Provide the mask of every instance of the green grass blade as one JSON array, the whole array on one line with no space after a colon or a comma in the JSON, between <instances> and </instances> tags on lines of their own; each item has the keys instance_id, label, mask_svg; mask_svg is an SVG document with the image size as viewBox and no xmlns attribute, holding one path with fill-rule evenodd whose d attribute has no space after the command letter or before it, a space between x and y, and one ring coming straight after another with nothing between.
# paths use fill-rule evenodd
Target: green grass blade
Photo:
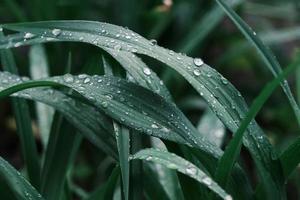
<instances>
[{"instance_id":1,"label":"green grass blade","mask_svg":"<svg viewBox=\"0 0 300 200\"><path fill-rule=\"evenodd\" d=\"M144 149L135 154L132 159L139 159L148 161L152 161L156 163L161 164L171 169L177 170L178 171L194 179L204 185L217 194L222 198L226 200L232 198L207 175L204 172L188 161L176 155L163 150L153 149Z\"/></svg>"},{"instance_id":2,"label":"green grass blade","mask_svg":"<svg viewBox=\"0 0 300 200\"><path fill-rule=\"evenodd\" d=\"M271 51L261 40L251 28L222 0L216 0L217 3L223 8L226 13L236 25L239 29L249 41L250 43L254 45L258 52L269 69L276 78L280 72L281 73L282 70L279 63ZM281 84L282 87L293 109L299 124L300 126L300 110L298 105L297 104L286 80L283 80Z\"/></svg>"},{"instance_id":3,"label":"green grass blade","mask_svg":"<svg viewBox=\"0 0 300 200\"><path fill-rule=\"evenodd\" d=\"M105 75L113 75L113 73L112 68L107 60L103 54L102 56L102 60L104 69Z\"/></svg>"},{"instance_id":4,"label":"green grass blade","mask_svg":"<svg viewBox=\"0 0 300 200\"><path fill-rule=\"evenodd\" d=\"M22 149L23 156L25 161L30 182L38 189L40 185L40 168L38 154L36 145L31 125L31 119L29 111L28 106L25 100L12 99L12 103L16 121L17 127L17 131L19 135ZM1 50L1 58L2 64L4 69L13 73L17 73L17 69L12 53L8 50Z\"/></svg>"},{"instance_id":5,"label":"green grass blade","mask_svg":"<svg viewBox=\"0 0 300 200\"><path fill-rule=\"evenodd\" d=\"M129 131L126 127L122 126L121 126L116 122L113 123L114 127L116 138L119 154L120 170L121 168L122 183L123 195L125 196L123 196L125 200L128 200L129 196L129 175L130 169L129 160L130 140Z\"/></svg>"},{"instance_id":6,"label":"green grass blade","mask_svg":"<svg viewBox=\"0 0 300 200\"><path fill-rule=\"evenodd\" d=\"M24 40L25 33L19 33L8 36L0 41L0 48L11 48L22 45L26 45L54 41L73 41L89 43L97 46L103 48L119 49L120 51L143 54L156 59L171 67L183 76L196 90L205 100L213 111L224 124L229 129L233 132L237 130L242 118L246 115L248 109L246 104L240 93L220 74L215 70L205 64L199 66L195 65L195 59L189 57L161 47L152 43L141 36L127 29L117 26L105 23L86 21L50 21L46 22L41 22L5 25L2 27L18 31L35 33L35 37L25 41ZM242 141L249 150L260 172L261 178L270 180L270 185L276 184L278 174L281 174L280 162L274 162L273 159L278 156L274 154L273 148L261 129L255 122L248 126L247 133Z\"/></svg>"},{"instance_id":7,"label":"green grass blade","mask_svg":"<svg viewBox=\"0 0 300 200\"><path fill-rule=\"evenodd\" d=\"M26 199L39 200L43 200L43 198L37 191L23 176L6 161L1 157L0 158L0 173L1 179L5 181L10 189L13 193L14 194L16 199L21 200Z\"/></svg>"},{"instance_id":8,"label":"green grass blade","mask_svg":"<svg viewBox=\"0 0 300 200\"><path fill-rule=\"evenodd\" d=\"M100 149L115 159L118 157L117 152L115 139L113 136L113 128L109 119L99 112L94 112L93 108L82 103L74 100L62 93L56 90L41 88L34 88L34 89L21 92L20 91L16 97L28 99L33 100L44 103L56 109L63 114L66 119L75 127L90 141ZM9 80L11 81L6 83L1 81L0 84L1 87L5 88L15 84L19 83L21 77L6 74L2 74L1 80ZM51 85L54 86L58 84L49 83L45 85L47 86ZM9 93L14 92L16 88L12 87L13 91L9 91ZM77 115L80 110L81 115ZM93 112L93 116L89 114Z\"/></svg>"},{"instance_id":9,"label":"green grass blade","mask_svg":"<svg viewBox=\"0 0 300 200\"><path fill-rule=\"evenodd\" d=\"M280 159L283 167L283 171L286 178L287 179L288 179L292 172L299 166L300 160L300 139L299 137L290 145L289 145L287 149L281 154Z\"/></svg>"},{"instance_id":10,"label":"green grass blade","mask_svg":"<svg viewBox=\"0 0 300 200\"><path fill-rule=\"evenodd\" d=\"M72 126L65 120L61 114L56 113L52 126L44 162L42 170L41 179L41 192L44 197L48 200L53 200L60 199L62 194L67 172L72 160L72 156L77 150L79 146L78 144L81 140L81 136L77 134L72 130Z\"/></svg>"},{"instance_id":11,"label":"green grass blade","mask_svg":"<svg viewBox=\"0 0 300 200\"><path fill-rule=\"evenodd\" d=\"M41 45L35 45L30 48L29 56L30 64L30 72L31 76L33 79L44 78L49 76L47 59L46 57L46 53L44 47ZM50 131L52 119L53 118L54 110L50 107L44 104L36 102L38 103L35 104L38 121L38 124L40 132L40 134L43 146L46 148Z\"/></svg>"},{"instance_id":12,"label":"green grass blade","mask_svg":"<svg viewBox=\"0 0 300 200\"><path fill-rule=\"evenodd\" d=\"M120 170L118 166L114 168L108 180L91 194L86 200L104 200L113 199L113 196L115 188L116 187L119 176L119 172Z\"/></svg>"},{"instance_id":13,"label":"green grass blade","mask_svg":"<svg viewBox=\"0 0 300 200\"><path fill-rule=\"evenodd\" d=\"M177 49L183 52L190 53L195 49L220 22L223 18L224 14L216 4L208 13L201 17L201 18L194 26L195 28L184 38L180 44ZM231 1L227 1L228 3L231 7L235 7L242 3L245 0L233 0Z\"/></svg>"},{"instance_id":14,"label":"green grass blade","mask_svg":"<svg viewBox=\"0 0 300 200\"><path fill-rule=\"evenodd\" d=\"M300 63L300 59L288 67L274 79L274 80L267 84L254 101L249 111L246 116L243 120L239 128L235 134L234 137L226 148L224 153L219 162L215 177L217 181L221 186L226 187L228 180L230 174L235 162L237 159L240 153L242 142L242 138L248 126L255 117L260 110L264 104L275 90L286 77L298 67ZM272 195L272 192L271 193L268 195ZM279 198L275 196L274 198Z\"/></svg>"}]
</instances>

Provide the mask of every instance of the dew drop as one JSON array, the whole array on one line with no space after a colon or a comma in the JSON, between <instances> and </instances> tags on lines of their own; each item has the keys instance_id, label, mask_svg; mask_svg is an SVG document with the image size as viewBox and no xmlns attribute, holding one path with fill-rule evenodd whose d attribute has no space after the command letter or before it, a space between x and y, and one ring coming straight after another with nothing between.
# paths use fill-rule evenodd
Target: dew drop
<instances>
[{"instance_id":1,"label":"dew drop","mask_svg":"<svg viewBox=\"0 0 300 200\"><path fill-rule=\"evenodd\" d=\"M233 200L232 196L231 195L227 195L226 197L225 195L225 200Z\"/></svg>"},{"instance_id":2,"label":"dew drop","mask_svg":"<svg viewBox=\"0 0 300 200\"><path fill-rule=\"evenodd\" d=\"M105 101L104 101L101 103L104 108L107 108L108 107L108 103Z\"/></svg>"},{"instance_id":3,"label":"dew drop","mask_svg":"<svg viewBox=\"0 0 300 200\"><path fill-rule=\"evenodd\" d=\"M152 124L151 127L155 129L159 128L156 124Z\"/></svg>"},{"instance_id":4,"label":"dew drop","mask_svg":"<svg viewBox=\"0 0 300 200\"><path fill-rule=\"evenodd\" d=\"M68 83L72 83L74 80L73 76L69 74L65 74L64 77L63 77L65 82Z\"/></svg>"},{"instance_id":5,"label":"dew drop","mask_svg":"<svg viewBox=\"0 0 300 200\"><path fill-rule=\"evenodd\" d=\"M193 72L193 73L195 76L199 76L201 74L199 69L195 69Z\"/></svg>"},{"instance_id":6,"label":"dew drop","mask_svg":"<svg viewBox=\"0 0 300 200\"><path fill-rule=\"evenodd\" d=\"M28 34L27 32L24 36L25 39L29 39L35 36L34 35L34 34L28 32Z\"/></svg>"},{"instance_id":7,"label":"dew drop","mask_svg":"<svg viewBox=\"0 0 300 200\"><path fill-rule=\"evenodd\" d=\"M177 165L176 165L172 163L171 163L166 166L170 169L177 169Z\"/></svg>"},{"instance_id":8,"label":"dew drop","mask_svg":"<svg viewBox=\"0 0 300 200\"><path fill-rule=\"evenodd\" d=\"M194 60L193 61L196 66L198 66L198 67L203 65L204 63L202 59L200 58L194 58Z\"/></svg>"},{"instance_id":9,"label":"dew drop","mask_svg":"<svg viewBox=\"0 0 300 200\"><path fill-rule=\"evenodd\" d=\"M148 161L152 160L154 158L151 156L149 156L145 159Z\"/></svg>"},{"instance_id":10,"label":"dew drop","mask_svg":"<svg viewBox=\"0 0 300 200\"><path fill-rule=\"evenodd\" d=\"M55 37L61 34L61 29L54 29L53 28L52 33Z\"/></svg>"},{"instance_id":11,"label":"dew drop","mask_svg":"<svg viewBox=\"0 0 300 200\"><path fill-rule=\"evenodd\" d=\"M0 32L4 31L3 30L2 26L1 28L0 26Z\"/></svg>"},{"instance_id":12,"label":"dew drop","mask_svg":"<svg viewBox=\"0 0 300 200\"><path fill-rule=\"evenodd\" d=\"M196 175L197 171L198 170L194 167L190 167L186 168L186 173L192 176Z\"/></svg>"},{"instance_id":13,"label":"dew drop","mask_svg":"<svg viewBox=\"0 0 300 200\"><path fill-rule=\"evenodd\" d=\"M143 71L145 75L151 75L151 70L148 68L144 68Z\"/></svg>"},{"instance_id":14,"label":"dew drop","mask_svg":"<svg viewBox=\"0 0 300 200\"><path fill-rule=\"evenodd\" d=\"M90 82L90 78L86 78L84 81L85 85L86 84Z\"/></svg>"},{"instance_id":15,"label":"dew drop","mask_svg":"<svg viewBox=\"0 0 300 200\"><path fill-rule=\"evenodd\" d=\"M150 41L151 45L154 45L152 46L157 45L157 41L155 39L151 39Z\"/></svg>"},{"instance_id":16,"label":"dew drop","mask_svg":"<svg viewBox=\"0 0 300 200\"><path fill-rule=\"evenodd\" d=\"M210 185L212 184L212 179L210 177L206 177L202 179L203 183L209 186Z\"/></svg>"},{"instance_id":17,"label":"dew drop","mask_svg":"<svg viewBox=\"0 0 300 200\"><path fill-rule=\"evenodd\" d=\"M114 46L114 50L120 51L121 49L122 48L120 44L118 44Z\"/></svg>"},{"instance_id":18,"label":"dew drop","mask_svg":"<svg viewBox=\"0 0 300 200\"><path fill-rule=\"evenodd\" d=\"M22 43L20 42L16 42L18 43L15 43L14 47L18 47L22 45Z\"/></svg>"}]
</instances>

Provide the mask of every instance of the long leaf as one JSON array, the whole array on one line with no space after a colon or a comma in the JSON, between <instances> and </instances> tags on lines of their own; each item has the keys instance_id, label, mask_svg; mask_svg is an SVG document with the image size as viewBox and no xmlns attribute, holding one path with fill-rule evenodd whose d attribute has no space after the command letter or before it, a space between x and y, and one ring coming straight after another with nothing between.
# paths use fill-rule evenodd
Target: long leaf
<instances>
[{"instance_id":1,"label":"long leaf","mask_svg":"<svg viewBox=\"0 0 300 200\"><path fill-rule=\"evenodd\" d=\"M208 176L202 171L194 165L188 161L174 154L170 153L169 152L157 149L144 149L133 155L132 159L140 159L148 161L153 161L153 162L161 164L171 169L174 169L194 179L203 184L211 190L213 191L221 197L226 200L231 199L231 197Z\"/></svg>"},{"instance_id":2,"label":"long leaf","mask_svg":"<svg viewBox=\"0 0 300 200\"><path fill-rule=\"evenodd\" d=\"M216 0L217 3L223 8L226 13L236 25L239 29L249 41L256 49L269 69L276 78L281 71L282 71L281 67L279 63L271 51L261 40L257 35L239 16L222 0ZM296 102L292 93L286 80L283 80L281 84L282 88L286 95L293 109L299 124L300 124L300 111L299 107Z\"/></svg>"},{"instance_id":3,"label":"long leaf","mask_svg":"<svg viewBox=\"0 0 300 200\"><path fill-rule=\"evenodd\" d=\"M13 193L16 199L21 200L27 199L38 200L43 200L43 198L31 184L15 169L6 161L1 157L0 158L0 173L1 179L5 181L5 182Z\"/></svg>"},{"instance_id":4,"label":"long leaf","mask_svg":"<svg viewBox=\"0 0 300 200\"><path fill-rule=\"evenodd\" d=\"M243 120L239 128L235 134L234 137L226 148L225 152L219 162L218 167L216 171L216 179L221 186L226 187L229 175L238 156L240 152L242 143L242 138L244 134L247 127L255 117L260 110L264 104L275 90L285 78L299 66L300 62L300 58L298 58L293 64L288 67L274 79L274 80L267 84L254 101L249 111L246 116ZM268 195L272 195L272 191L270 190ZM283 198L285 197L280 197Z\"/></svg>"},{"instance_id":5,"label":"long leaf","mask_svg":"<svg viewBox=\"0 0 300 200\"><path fill-rule=\"evenodd\" d=\"M0 48L10 48L25 45L53 41L75 41L88 43L104 48L118 49L122 51L144 54L159 60L171 67L181 74L197 91L202 96L224 124L228 128L234 133L237 129L242 119L246 114L248 109L246 104L238 91L220 74L206 64L201 64L201 60L188 57L163 48L153 44L139 35L127 29L109 24L86 21L50 21L43 22L3 25L3 27L18 31L34 33L35 37L24 41L25 33L19 33L8 36L0 41ZM256 123L253 123L248 126L247 133L244 138L244 143L251 153L260 172L262 179L267 179L270 185L274 185L278 184L277 178L280 173L280 163L272 160L278 156L274 152L272 146L264 135L262 131Z\"/></svg>"},{"instance_id":6,"label":"long leaf","mask_svg":"<svg viewBox=\"0 0 300 200\"><path fill-rule=\"evenodd\" d=\"M12 99L12 103L16 121L17 125L17 130L20 138L22 151L27 168L28 175L31 182L36 188L40 188L40 168L38 154L36 145L31 125L31 119L27 103L25 100L16 99ZM18 71L12 54L9 50L1 50L1 58L2 64L4 69L13 73L17 74ZM2 33L0 31L0 39Z\"/></svg>"}]
</instances>

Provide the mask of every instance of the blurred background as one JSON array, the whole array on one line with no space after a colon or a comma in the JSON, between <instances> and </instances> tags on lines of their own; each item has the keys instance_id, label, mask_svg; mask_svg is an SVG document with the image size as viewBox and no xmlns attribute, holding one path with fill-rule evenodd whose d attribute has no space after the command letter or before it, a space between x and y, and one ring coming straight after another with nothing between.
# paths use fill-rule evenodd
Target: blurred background
<instances>
[{"instance_id":1,"label":"blurred background","mask_svg":"<svg viewBox=\"0 0 300 200\"><path fill-rule=\"evenodd\" d=\"M127 27L149 39L157 40L158 45L195 57L199 57L226 77L241 93L249 105L259 93L265 84L273 78L271 74L255 50L213 0L202 0L62 0L0 0L0 23L10 23L30 21L53 20L92 20L110 23ZM239 14L271 48L283 68L293 61L300 43L300 0L226 0ZM270 140L279 152L283 149L300 133L292 110L286 98L281 89L277 90L260 112L256 119L267 134ZM69 51L72 55L72 73L102 74L100 58L104 52L97 48L90 45L75 43L61 43L57 44L45 44L45 48L50 75L60 75L65 73ZM169 89L178 106L195 125L200 121L206 107L205 103L189 84L176 72L160 63L146 57L142 57L149 67L157 72ZM76 184L82 186L78 190L78 195L84 195L84 190L89 191L92 183L104 181L106 174L102 174L104 169L111 164L111 160L95 151L94 147L87 142L83 142L73 171ZM9 99L0 100L0 155L6 159L18 169L22 169L23 165L19 141L16 131L16 126ZM30 76L29 68L30 62L29 57L30 47L21 47L13 50L21 75ZM288 194L291 199L298 199L300 190L300 168L288 184ZM300 102L300 70L289 78L290 86ZM35 106L30 106L34 132L41 151L43 147L35 114ZM252 163L246 151L244 151L245 162L250 174L252 169ZM119 64L111 59L117 69ZM227 136L223 146L231 136Z\"/></svg>"}]
</instances>

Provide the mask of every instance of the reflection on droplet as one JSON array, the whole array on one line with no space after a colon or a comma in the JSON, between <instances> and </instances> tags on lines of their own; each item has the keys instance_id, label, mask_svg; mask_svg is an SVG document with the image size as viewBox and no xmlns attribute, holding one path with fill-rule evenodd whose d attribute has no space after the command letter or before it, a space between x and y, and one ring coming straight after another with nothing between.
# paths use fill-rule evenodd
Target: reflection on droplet
<instances>
[{"instance_id":1,"label":"reflection on droplet","mask_svg":"<svg viewBox=\"0 0 300 200\"><path fill-rule=\"evenodd\" d=\"M151 70L148 68L144 68L143 71L145 75L151 75Z\"/></svg>"},{"instance_id":2,"label":"reflection on droplet","mask_svg":"<svg viewBox=\"0 0 300 200\"><path fill-rule=\"evenodd\" d=\"M55 37L61 34L61 30L59 29L54 29L53 28L52 33Z\"/></svg>"},{"instance_id":3,"label":"reflection on droplet","mask_svg":"<svg viewBox=\"0 0 300 200\"><path fill-rule=\"evenodd\" d=\"M195 76L199 76L201 74L199 69L195 69L193 72L193 73Z\"/></svg>"},{"instance_id":4,"label":"reflection on droplet","mask_svg":"<svg viewBox=\"0 0 300 200\"><path fill-rule=\"evenodd\" d=\"M202 59L200 58L195 58L193 61L196 66L202 66L204 63Z\"/></svg>"},{"instance_id":5,"label":"reflection on droplet","mask_svg":"<svg viewBox=\"0 0 300 200\"><path fill-rule=\"evenodd\" d=\"M25 39L29 39L35 36L34 35L34 34L28 32L28 34L27 32L24 36Z\"/></svg>"}]
</instances>

